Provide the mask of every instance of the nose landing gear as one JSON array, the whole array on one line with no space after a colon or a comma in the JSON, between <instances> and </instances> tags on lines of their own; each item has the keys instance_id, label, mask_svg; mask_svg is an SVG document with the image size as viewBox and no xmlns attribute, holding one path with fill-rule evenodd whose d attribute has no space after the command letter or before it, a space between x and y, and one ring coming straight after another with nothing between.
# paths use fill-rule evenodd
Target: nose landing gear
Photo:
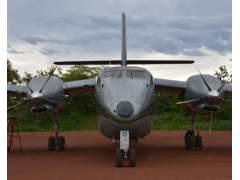
<instances>
[{"instance_id":1,"label":"nose landing gear","mask_svg":"<svg viewBox=\"0 0 240 180\"><path fill-rule=\"evenodd\" d=\"M117 148L116 151L116 167L122 167L122 160L125 159L129 159L129 166L131 167L135 167L136 165L136 153L135 148L130 148L129 152L128 150L122 150L119 148Z\"/></svg>"},{"instance_id":2,"label":"nose landing gear","mask_svg":"<svg viewBox=\"0 0 240 180\"><path fill-rule=\"evenodd\" d=\"M130 151L129 148L129 131L120 131L120 148L117 148L116 151L116 166L118 167L122 167L122 159L129 159L129 166L131 167L135 167L136 165L136 152L134 148L130 148Z\"/></svg>"}]
</instances>

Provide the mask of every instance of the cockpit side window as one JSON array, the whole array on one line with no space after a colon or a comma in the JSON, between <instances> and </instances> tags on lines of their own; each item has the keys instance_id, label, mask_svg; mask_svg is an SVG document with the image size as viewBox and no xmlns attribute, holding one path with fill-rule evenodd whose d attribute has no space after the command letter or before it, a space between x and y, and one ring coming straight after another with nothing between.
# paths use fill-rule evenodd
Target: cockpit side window
<instances>
[{"instance_id":1,"label":"cockpit side window","mask_svg":"<svg viewBox=\"0 0 240 180\"><path fill-rule=\"evenodd\" d=\"M98 86L99 85L101 84L101 77L99 76L97 76L97 82L96 80Z\"/></svg>"},{"instance_id":2,"label":"cockpit side window","mask_svg":"<svg viewBox=\"0 0 240 180\"><path fill-rule=\"evenodd\" d=\"M152 75L150 77L150 84L153 84L154 82Z\"/></svg>"}]
</instances>

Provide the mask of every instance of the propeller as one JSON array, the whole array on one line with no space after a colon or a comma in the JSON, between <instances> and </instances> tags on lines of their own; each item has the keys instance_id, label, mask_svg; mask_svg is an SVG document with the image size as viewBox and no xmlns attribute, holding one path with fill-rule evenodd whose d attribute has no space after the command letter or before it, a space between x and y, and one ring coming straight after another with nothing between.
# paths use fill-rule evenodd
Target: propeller
<instances>
[{"instance_id":1,"label":"propeller","mask_svg":"<svg viewBox=\"0 0 240 180\"><path fill-rule=\"evenodd\" d=\"M207 98L208 99L213 103L219 101L227 102L227 103L229 102L223 99L219 96L219 93L226 84L231 78L231 77L221 85L217 91L216 90L212 90L207 83L197 66L196 64L196 66L200 74L202 79L207 87L209 91L206 96L207 97L199 98L195 99L181 102L176 103L178 104L182 104L190 102L192 102L200 100ZM213 109L213 105L212 103L211 117L210 122L209 132L210 134L212 123Z\"/></svg>"},{"instance_id":2,"label":"propeller","mask_svg":"<svg viewBox=\"0 0 240 180\"><path fill-rule=\"evenodd\" d=\"M204 99L206 98L197 98L199 99L195 99L181 102L175 103L178 104L182 104L195 101Z\"/></svg>"},{"instance_id":3,"label":"propeller","mask_svg":"<svg viewBox=\"0 0 240 180\"><path fill-rule=\"evenodd\" d=\"M49 80L53 74L57 67L57 66L48 74L50 75L46 81L43 86L40 90L41 91L33 91L27 84L26 87L30 90L31 94L31 98L27 100L10 107L6 108L9 109L11 109L12 108L30 101L36 104L37 109L37 113L38 127L38 132L39 130L39 106L38 108L39 103L43 100L56 103L60 104L58 103L61 103L56 101L50 100L43 98L42 91Z\"/></svg>"}]
</instances>

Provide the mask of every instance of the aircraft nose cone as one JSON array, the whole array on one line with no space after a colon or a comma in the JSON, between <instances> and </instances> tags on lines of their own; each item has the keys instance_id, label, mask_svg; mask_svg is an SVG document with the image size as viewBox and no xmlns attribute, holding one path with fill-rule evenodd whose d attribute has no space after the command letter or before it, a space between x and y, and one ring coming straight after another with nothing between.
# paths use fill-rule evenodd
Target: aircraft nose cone
<instances>
[{"instance_id":1,"label":"aircraft nose cone","mask_svg":"<svg viewBox=\"0 0 240 180\"><path fill-rule=\"evenodd\" d=\"M119 116L123 118L127 118L131 117L134 111L134 108L131 102L127 101L122 101L120 102L119 102L116 108L116 111L118 115Z\"/></svg>"}]
</instances>

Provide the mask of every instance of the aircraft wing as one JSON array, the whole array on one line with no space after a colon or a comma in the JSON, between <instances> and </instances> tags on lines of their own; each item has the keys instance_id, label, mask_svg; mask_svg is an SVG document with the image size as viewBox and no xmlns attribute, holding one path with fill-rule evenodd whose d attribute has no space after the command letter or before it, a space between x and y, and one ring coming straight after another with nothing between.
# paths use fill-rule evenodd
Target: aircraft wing
<instances>
[{"instance_id":1,"label":"aircraft wing","mask_svg":"<svg viewBox=\"0 0 240 180\"><path fill-rule=\"evenodd\" d=\"M96 80L94 79L85 79L87 80L82 80L74 81L64 82L63 84L63 88L65 92L66 95L71 95L87 93L91 92L95 92L95 86Z\"/></svg>"},{"instance_id":2,"label":"aircraft wing","mask_svg":"<svg viewBox=\"0 0 240 180\"><path fill-rule=\"evenodd\" d=\"M185 91L186 86L186 82L184 81L171 80L155 78L154 77L155 92L161 92L166 93L179 94L183 93L184 89Z\"/></svg>"},{"instance_id":3,"label":"aircraft wing","mask_svg":"<svg viewBox=\"0 0 240 180\"><path fill-rule=\"evenodd\" d=\"M224 88L223 86L224 96L232 96L232 84L225 84Z\"/></svg>"},{"instance_id":4,"label":"aircraft wing","mask_svg":"<svg viewBox=\"0 0 240 180\"><path fill-rule=\"evenodd\" d=\"M7 84L7 96L14 97L19 97L26 98L27 88L26 86L20 85Z\"/></svg>"}]
</instances>

